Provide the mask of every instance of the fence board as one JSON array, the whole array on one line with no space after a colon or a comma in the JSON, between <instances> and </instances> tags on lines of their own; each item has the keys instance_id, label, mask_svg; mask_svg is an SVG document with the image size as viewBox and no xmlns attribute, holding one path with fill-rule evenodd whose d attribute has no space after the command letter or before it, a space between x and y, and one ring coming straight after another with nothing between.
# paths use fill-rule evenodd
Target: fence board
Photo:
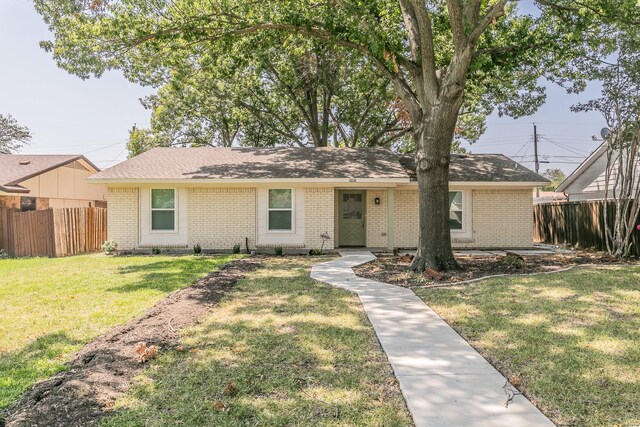
<instances>
[{"instance_id":1,"label":"fence board","mask_svg":"<svg viewBox=\"0 0 640 427\"><path fill-rule=\"evenodd\" d=\"M606 250L606 239L604 221L604 209L608 209L610 225L613 225L613 219L615 212L615 206L613 202L595 201L585 201L581 202L559 202L534 205L534 238L536 242L555 244L566 244L582 248L592 248L598 250ZM631 253L640 258L640 232L636 230L632 234L633 247ZM635 223L640 225L640 216Z\"/></svg>"},{"instance_id":2,"label":"fence board","mask_svg":"<svg viewBox=\"0 0 640 427\"><path fill-rule=\"evenodd\" d=\"M68 208L64 209L50 209L26 212L22 212L12 209L0 209L0 249L4 249L11 257L38 256L65 256L88 252L94 252L100 250L101 245L107 238L107 217L105 208Z\"/></svg>"}]
</instances>

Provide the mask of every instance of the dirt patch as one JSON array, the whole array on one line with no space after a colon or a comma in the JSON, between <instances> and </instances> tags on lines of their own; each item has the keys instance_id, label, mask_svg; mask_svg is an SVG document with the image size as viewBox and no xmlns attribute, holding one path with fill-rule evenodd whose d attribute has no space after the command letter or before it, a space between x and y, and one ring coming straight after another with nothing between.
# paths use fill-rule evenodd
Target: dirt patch
<instances>
[{"instance_id":1,"label":"dirt patch","mask_svg":"<svg viewBox=\"0 0 640 427\"><path fill-rule=\"evenodd\" d=\"M559 271L574 265L595 264L618 264L620 261L606 255L584 251L567 254L534 255L528 256L460 256L456 258L462 270L443 272L440 281L426 275L414 274L409 268L412 259L410 255L398 256L380 256L375 260L354 268L354 272L359 276L404 287L421 286L439 286L449 283L455 283L489 276L509 274L527 274ZM638 265L638 260L628 261L628 265Z\"/></svg>"},{"instance_id":2,"label":"dirt patch","mask_svg":"<svg viewBox=\"0 0 640 427\"><path fill-rule=\"evenodd\" d=\"M260 259L254 257L233 261L190 286L176 292L159 302L141 316L118 327L88 344L73 357L66 370L49 379L36 384L5 412L3 421L0 417L0 425L12 426L88 426L96 424L100 418L106 415L116 399L126 391L134 378L145 368L145 362L163 350L178 345L180 337L178 330L196 324L245 273L258 267Z\"/></svg>"}]
</instances>

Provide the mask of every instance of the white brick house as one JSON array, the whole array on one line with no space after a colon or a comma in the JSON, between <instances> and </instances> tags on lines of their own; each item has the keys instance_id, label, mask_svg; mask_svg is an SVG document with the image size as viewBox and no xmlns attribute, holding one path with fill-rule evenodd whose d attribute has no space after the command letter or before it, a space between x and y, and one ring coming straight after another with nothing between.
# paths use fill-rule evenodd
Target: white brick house
<instances>
[{"instance_id":1,"label":"white brick house","mask_svg":"<svg viewBox=\"0 0 640 427\"><path fill-rule=\"evenodd\" d=\"M120 249L129 250L153 247L189 248L197 244L208 250L229 250L236 244L244 247L246 241L252 249L279 246L301 250L317 249L323 244L322 234L328 234L330 239L324 242L325 249L354 246L374 248L416 248L418 232L418 207L417 186L412 159L399 156L385 149L287 148L256 149L250 148L156 148L90 177L88 181L108 185L108 237L118 242ZM547 184L543 178L503 155L453 155L450 170L450 227L454 247L479 248L529 248L533 243L532 188Z\"/></svg>"}]
</instances>

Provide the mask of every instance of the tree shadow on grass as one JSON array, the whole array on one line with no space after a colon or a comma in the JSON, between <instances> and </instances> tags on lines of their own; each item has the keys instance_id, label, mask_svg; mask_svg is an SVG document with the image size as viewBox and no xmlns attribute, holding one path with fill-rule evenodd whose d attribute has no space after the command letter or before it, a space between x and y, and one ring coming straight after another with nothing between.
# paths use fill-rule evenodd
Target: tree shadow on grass
<instances>
[{"instance_id":1,"label":"tree shadow on grass","mask_svg":"<svg viewBox=\"0 0 640 427\"><path fill-rule=\"evenodd\" d=\"M417 291L425 300L512 382L520 383L520 388L549 416L559 425L634 425L640 422L640 289L636 270L584 270L543 277L495 280L457 289Z\"/></svg>"},{"instance_id":2,"label":"tree shadow on grass","mask_svg":"<svg viewBox=\"0 0 640 427\"><path fill-rule=\"evenodd\" d=\"M8 406L26 390L37 381L47 378L65 369L63 356L71 354L83 345L83 341L70 338L65 332L57 332L42 336L33 341L23 348L17 351L0 353L0 411Z\"/></svg>"},{"instance_id":3,"label":"tree shadow on grass","mask_svg":"<svg viewBox=\"0 0 640 427\"><path fill-rule=\"evenodd\" d=\"M150 289L157 290L166 293L174 291L190 284L207 273L215 270L225 263L236 258L223 256L221 257L177 257L167 260L138 265L133 265L119 268L117 273L124 276L131 275L139 276L132 281L121 285L108 288L107 291L118 292L136 292L141 290Z\"/></svg>"},{"instance_id":4,"label":"tree shadow on grass","mask_svg":"<svg viewBox=\"0 0 640 427\"><path fill-rule=\"evenodd\" d=\"M111 417L105 420L110 426L145 424L151 425L172 425L180 422L191 426L286 425L308 426L325 425L364 425L397 426L409 425L411 421L385 355L380 348L355 296L310 280L305 269L296 269L298 260L266 267L239 284L212 313L209 321L185 335L184 350L167 352L158 360L157 368L150 369Z\"/></svg>"}]
</instances>

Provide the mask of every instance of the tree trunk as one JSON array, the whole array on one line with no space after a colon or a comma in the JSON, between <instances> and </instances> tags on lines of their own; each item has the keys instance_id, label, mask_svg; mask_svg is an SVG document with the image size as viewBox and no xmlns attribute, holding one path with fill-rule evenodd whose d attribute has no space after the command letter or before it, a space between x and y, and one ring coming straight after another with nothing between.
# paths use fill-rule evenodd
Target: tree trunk
<instances>
[{"instance_id":1,"label":"tree trunk","mask_svg":"<svg viewBox=\"0 0 640 427\"><path fill-rule=\"evenodd\" d=\"M442 271L460 269L453 255L449 225L449 169L450 153L460 102L440 103L413 134L416 145L416 169L419 193L419 236L416 256L411 266L413 271L422 272L428 268Z\"/></svg>"}]
</instances>

